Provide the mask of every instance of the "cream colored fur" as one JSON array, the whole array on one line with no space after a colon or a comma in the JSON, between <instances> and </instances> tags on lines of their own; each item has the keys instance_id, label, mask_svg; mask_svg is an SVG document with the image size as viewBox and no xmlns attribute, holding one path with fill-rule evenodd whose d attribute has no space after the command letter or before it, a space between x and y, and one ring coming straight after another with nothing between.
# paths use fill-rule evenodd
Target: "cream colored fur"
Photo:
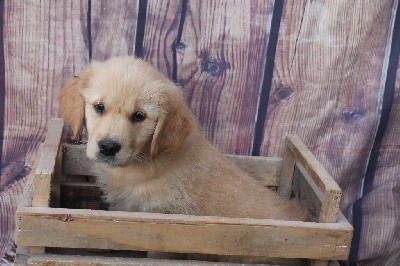
<instances>
[{"instance_id":1,"label":"cream colored fur","mask_svg":"<svg viewBox=\"0 0 400 266\"><path fill-rule=\"evenodd\" d=\"M301 220L305 218L302 211L290 201L286 200L264 187L256 180L244 173L231 163L203 137L194 118L184 101L179 88L155 69L144 61L130 57L119 57L101 63L95 62L77 78L68 81L60 94L61 114L73 129L74 137L78 136L82 126L86 124L88 135L87 156L97 162L98 183L105 194L105 198L113 210L173 213L235 217L270 218L289 220ZM114 140L121 144L121 150L111 158L103 158L99 152L98 142L105 138ZM147 116L142 122L132 121L132 114L139 111ZM95 113L94 105L99 103L104 104L104 114Z\"/></svg>"}]
</instances>

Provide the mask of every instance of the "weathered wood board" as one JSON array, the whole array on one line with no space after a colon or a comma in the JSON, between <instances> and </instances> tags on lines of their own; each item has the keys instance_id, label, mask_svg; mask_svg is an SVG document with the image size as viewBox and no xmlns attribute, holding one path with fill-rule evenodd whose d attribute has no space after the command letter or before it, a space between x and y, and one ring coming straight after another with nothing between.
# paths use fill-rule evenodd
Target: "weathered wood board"
<instances>
[{"instance_id":1,"label":"weathered wood board","mask_svg":"<svg viewBox=\"0 0 400 266\"><path fill-rule=\"evenodd\" d=\"M220 217L206 217L182 215L164 215L148 213L138 213L64 209L58 208L52 209L36 207L38 208L21 208L18 212L17 218L19 222L18 243L24 246L37 246L80 248L93 248L123 250L127 249L138 250L157 250L188 253L195 252L209 254L263 256L279 257L344 259L348 256L346 250L352 231L351 226L346 223L328 224L318 224L290 221L224 218ZM293 242L289 240L299 238L303 241ZM301 248L307 242L307 249Z\"/></svg>"},{"instance_id":2,"label":"weathered wood board","mask_svg":"<svg viewBox=\"0 0 400 266\"><path fill-rule=\"evenodd\" d=\"M5 140L2 153L2 163L6 165L18 161L26 162L29 166L30 157L35 156L40 142L44 139L48 118L58 116L58 90L66 77L72 76L76 72L80 71L87 63L87 50L84 44L84 34L81 16L85 16L87 8L84 2L71 1L5 1L4 11L7 16L4 22L4 57L6 66L5 71L6 86L5 91L5 104L4 131L3 136ZM7 183L6 177L2 177L2 184Z\"/></svg>"},{"instance_id":3,"label":"weathered wood board","mask_svg":"<svg viewBox=\"0 0 400 266\"><path fill-rule=\"evenodd\" d=\"M119 0L117 1L98 0L94 1L91 1L91 14L90 18L91 38L91 59L102 61L114 56L132 55L134 54L138 12L138 0Z\"/></svg>"},{"instance_id":4,"label":"weathered wood board","mask_svg":"<svg viewBox=\"0 0 400 266\"><path fill-rule=\"evenodd\" d=\"M163 1L151 1L147 11L146 31L144 46L144 57L181 85L191 109L199 120L206 137L219 147L224 153L249 154L251 149L258 99L263 76L265 50L268 40L273 1L254 1L250 2L228 1L224 0L217 3L210 1L186 1L170 3ZM218 25L218 27L207 27L203 25Z\"/></svg>"},{"instance_id":5,"label":"weathered wood board","mask_svg":"<svg viewBox=\"0 0 400 266\"><path fill-rule=\"evenodd\" d=\"M393 1L356 1L285 1L276 51L275 64L266 120L261 154L268 156L283 153L282 139L288 133L295 133L301 137L343 189L342 209L348 207L354 200L360 189L360 181L364 173L379 119L379 108L382 95L381 76Z\"/></svg>"},{"instance_id":6,"label":"weathered wood board","mask_svg":"<svg viewBox=\"0 0 400 266\"><path fill-rule=\"evenodd\" d=\"M369 184L368 192L363 200L363 204L362 235L360 246L359 256L362 260L372 255L376 258L371 262L372 264L393 265L397 264L397 257L391 254L396 254L398 247L395 243L399 243L398 230L398 224L400 209L400 200L399 196L400 186L400 165L399 160L400 156L400 115L400 78L397 78L393 91L393 101L388 119L388 123L383 137L375 172L375 178ZM397 66L397 77L400 77L400 65ZM373 207L374 211L367 211ZM363 232L370 232L364 236Z\"/></svg>"}]
</instances>

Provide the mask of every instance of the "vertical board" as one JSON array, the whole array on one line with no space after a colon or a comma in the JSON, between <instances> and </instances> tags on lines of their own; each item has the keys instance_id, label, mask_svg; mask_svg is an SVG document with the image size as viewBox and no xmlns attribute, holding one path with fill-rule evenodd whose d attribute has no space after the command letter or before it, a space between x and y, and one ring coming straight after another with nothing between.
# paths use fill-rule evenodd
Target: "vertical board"
<instances>
[{"instance_id":1,"label":"vertical board","mask_svg":"<svg viewBox=\"0 0 400 266\"><path fill-rule=\"evenodd\" d=\"M37 153L39 145L43 140L49 118L58 116L58 91L65 78L79 72L88 62L86 22L87 1L75 1L71 0L57 1L13 1L4 2L4 11L3 30L4 34L5 86L4 127L0 189L1 193L0 202L1 228L0 257L6 250L14 237L15 219L15 210L25 179L21 179L28 174L37 160Z\"/></svg>"},{"instance_id":2,"label":"vertical board","mask_svg":"<svg viewBox=\"0 0 400 266\"><path fill-rule=\"evenodd\" d=\"M91 1L91 37L92 59L102 61L114 56L133 55L136 33L138 0L124 0L110 1L102 0L100 1Z\"/></svg>"},{"instance_id":3,"label":"vertical board","mask_svg":"<svg viewBox=\"0 0 400 266\"><path fill-rule=\"evenodd\" d=\"M382 141L379 152L379 156L373 181L371 191L362 198L362 229L358 257L361 260L369 260L370 265L393 265L397 264L400 258L400 239L399 235L400 223L399 219L400 215L400 132L400 63L397 67L396 79L393 102L388 123ZM397 28L397 39L400 35L399 28ZM376 260L370 260L370 258L376 258Z\"/></svg>"},{"instance_id":4,"label":"vertical board","mask_svg":"<svg viewBox=\"0 0 400 266\"><path fill-rule=\"evenodd\" d=\"M198 118L203 127L203 131L208 139L212 140L221 150L228 153L245 154L250 154L254 130L259 93L262 82L265 56L274 1L189 1L180 47L177 53L177 66L178 80L184 87L187 99L193 112Z\"/></svg>"},{"instance_id":5,"label":"vertical board","mask_svg":"<svg viewBox=\"0 0 400 266\"><path fill-rule=\"evenodd\" d=\"M272 13L273 1L228 1L181 1L180 6L176 3L162 1L162 5L157 5L156 1L150 1L148 7L144 48L145 58L182 86L187 100L193 112L199 120L206 137L214 143L221 150L226 153L249 154L254 134L254 126L260 88L262 81L266 44L269 34L269 27Z\"/></svg>"},{"instance_id":6,"label":"vertical board","mask_svg":"<svg viewBox=\"0 0 400 266\"><path fill-rule=\"evenodd\" d=\"M87 62L87 50L85 46L85 28L82 23L86 16L86 2L66 1L21 1L5 1L4 38L5 68L5 106L4 129L3 164L7 165L18 162L25 163L27 158L36 153L39 143L43 140L49 118L58 116L58 91L64 79L79 71ZM13 176L2 177L0 187L12 181Z\"/></svg>"},{"instance_id":7,"label":"vertical board","mask_svg":"<svg viewBox=\"0 0 400 266\"><path fill-rule=\"evenodd\" d=\"M178 31L182 10L181 6L183 1L173 1L153 0L151 1L147 1L147 7L143 45L143 49L142 53L145 60L149 62L156 67L172 80L173 66L172 46L178 34Z\"/></svg>"},{"instance_id":8,"label":"vertical board","mask_svg":"<svg viewBox=\"0 0 400 266\"><path fill-rule=\"evenodd\" d=\"M367 160L376 132L383 89L381 85L382 68L393 1L342 1L285 1L276 53L275 65L263 140L261 150L263 155L281 155L283 151L283 137L288 133L297 134L311 149L343 189L342 209L346 208L355 200L360 188L360 181L364 174Z\"/></svg>"}]
</instances>

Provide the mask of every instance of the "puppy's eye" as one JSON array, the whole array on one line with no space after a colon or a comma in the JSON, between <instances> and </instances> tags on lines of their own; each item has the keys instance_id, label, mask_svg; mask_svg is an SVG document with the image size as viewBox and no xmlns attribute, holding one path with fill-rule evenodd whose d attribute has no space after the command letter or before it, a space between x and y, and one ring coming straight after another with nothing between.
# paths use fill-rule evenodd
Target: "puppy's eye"
<instances>
[{"instance_id":1,"label":"puppy's eye","mask_svg":"<svg viewBox=\"0 0 400 266\"><path fill-rule=\"evenodd\" d=\"M96 103L94 106L95 112L99 114L103 114L105 110L104 105L101 103Z\"/></svg>"},{"instance_id":2,"label":"puppy's eye","mask_svg":"<svg viewBox=\"0 0 400 266\"><path fill-rule=\"evenodd\" d=\"M143 121L146 117L144 113L140 111L136 112L135 111L132 115L132 121L135 122L139 122Z\"/></svg>"}]
</instances>

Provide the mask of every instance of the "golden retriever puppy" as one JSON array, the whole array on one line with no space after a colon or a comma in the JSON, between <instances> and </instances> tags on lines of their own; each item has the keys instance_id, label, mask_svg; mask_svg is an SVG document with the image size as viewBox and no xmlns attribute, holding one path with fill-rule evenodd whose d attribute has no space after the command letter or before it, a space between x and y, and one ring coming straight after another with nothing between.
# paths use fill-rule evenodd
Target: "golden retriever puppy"
<instances>
[{"instance_id":1,"label":"golden retriever puppy","mask_svg":"<svg viewBox=\"0 0 400 266\"><path fill-rule=\"evenodd\" d=\"M88 133L87 156L95 161L98 174L97 183L104 193L105 200L110 204L112 210L185 214L233 217L268 218L286 220L305 220L305 212L296 205L264 187L259 182L242 171L228 160L202 136L197 123L183 99L181 90L156 69L142 60L131 57L119 57L100 63L95 61L78 77L70 79L62 89L59 95L61 114L73 130L73 137L77 139L84 124Z\"/></svg>"},{"instance_id":2,"label":"golden retriever puppy","mask_svg":"<svg viewBox=\"0 0 400 266\"><path fill-rule=\"evenodd\" d=\"M264 187L256 180L243 172L228 160L202 136L196 121L185 103L180 89L156 69L142 60L131 57L119 57L100 63L95 61L79 76L68 81L60 93L60 107L62 116L72 128L74 138L78 137L82 127L86 125L88 135L87 156L95 161L98 173L97 182L113 210L167 213L233 217L268 218L286 220L304 220L304 212L291 202Z\"/></svg>"}]
</instances>

